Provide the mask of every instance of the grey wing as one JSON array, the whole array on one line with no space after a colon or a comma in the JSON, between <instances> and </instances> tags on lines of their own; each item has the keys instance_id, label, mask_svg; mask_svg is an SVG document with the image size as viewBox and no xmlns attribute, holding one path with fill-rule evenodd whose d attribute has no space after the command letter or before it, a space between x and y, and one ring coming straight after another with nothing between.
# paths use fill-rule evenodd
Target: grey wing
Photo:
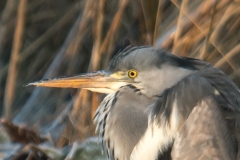
<instances>
[{"instance_id":1,"label":"grey wing","mask_svg":"<svg viewBox=\"0 0 240 160\"><path fill-rule=\"evenodd\" d=\"M172 150L172 158L175 160L191 160L195 159L202 160L222 159L227 160L231 160L236 159L236 147L232 135L229 130L227 126L226 122L218 105L214 99L209 97L204 99L194 107L192 111L179 132L177 133Z\"/></svg>"}]
</instances>

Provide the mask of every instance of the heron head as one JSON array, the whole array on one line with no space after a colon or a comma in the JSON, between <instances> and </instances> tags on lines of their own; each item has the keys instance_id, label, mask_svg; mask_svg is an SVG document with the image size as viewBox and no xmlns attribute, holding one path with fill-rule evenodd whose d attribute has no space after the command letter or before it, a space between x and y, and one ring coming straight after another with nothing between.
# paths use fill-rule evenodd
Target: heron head
<instances>
[{"instance_id":1,"label":"heron head","mask_svg":"<svg viewBox=\"0 0 240 160\"><path fill-rule=\"evenodd\" d=\"M166 51L157 49L152 47L135 47L125 51L121 52L114 57L109 64L108 69L69 77L56 78L38 81L36 82L30 83L27 85L31 85L47 87L70 88L81 88L89 90L96 92L105 93L109 94L117 91L121 87L127 85L132 85L136 87L141 93L149 97L155 96L160 94L166 89L170 87L176 83L184 77L192 73L196 68L185 60L181 58L166 52Z\"/></svg>"}]
</instances>

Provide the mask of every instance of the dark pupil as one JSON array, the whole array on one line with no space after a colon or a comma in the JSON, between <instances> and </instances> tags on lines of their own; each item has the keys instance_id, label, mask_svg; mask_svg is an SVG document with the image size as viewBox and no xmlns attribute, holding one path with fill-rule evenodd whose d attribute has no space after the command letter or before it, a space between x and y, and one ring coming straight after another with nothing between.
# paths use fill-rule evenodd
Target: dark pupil
<instances>
[{"instance_id":1,"label":"dark pupil","mask_svg":"<svg viewBox=\"0 0 240 160\"><path fill-rule=\"evenodd\" d=\"M133 72L131 72L130 75L133 76L136 74Z\"/></svg>"}]
</instances>

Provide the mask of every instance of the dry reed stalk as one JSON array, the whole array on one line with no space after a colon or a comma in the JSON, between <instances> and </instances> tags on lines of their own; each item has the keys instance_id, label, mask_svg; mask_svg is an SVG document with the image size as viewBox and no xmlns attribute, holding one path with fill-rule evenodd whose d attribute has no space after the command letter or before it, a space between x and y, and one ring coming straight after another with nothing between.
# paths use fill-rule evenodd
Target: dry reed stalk
<instances>
[{"instance_id":1,"label":"dry reed stalk","mask_svg":"<svg viewBox=\"0 0 240 160\"><path fill-rule=\"evenodd\" d=\"M18 5L18 1L14 0L8 0L6 6L2 15L2 17L0 25L0 55L4 54L3 50L6 45L8 42L12 37L13 36L9 36L13 30L15 26L16 22L16 17L13 15L16 10L16 8ZM44 2L47 0L35 0L31 2L27 5L27 11L25 11L29 14L32 12ZM0 67L2 62L0 60Z\"/></svg>"},{"instance_id":2,"label":"dry reed stalk","mask_svg":"<svg viewBox=\"0 0 240 160\"><path fill-rule=\"evenodd\" d=\"M33 42L20 53L19 62L19 63L23 63L25 59L27 59L30 55L34 53L35 49L36 50L48 40L53 36L67 24L75 17L76 13L78 13L79 9L79 3L77 3L70 7L67 13L50 28L43 34L37 39ZM0 82L4 76L5 77L6 74L9 66L7 63L0 71Z\"/></svg>"},{"instance_id":3,"label":"dry reed stalk","mask_svg":"<svg viewBox=\"0 0 240 160\"><path fill-rule=\"evenodd\" d=\"M72 35L68 38L71 38L71 42L67 47L61 46L65 48L65 52L64 56L67 57L71 57L70 60L71 61L75 61L76 54L79 53L80 48L79 46L83 45L79 43L83 42L81 41L86 34L87 32L86 32L88 29L87 25L89 21L89 19L91 12L89 12L90 8L91 6L92 8L92 3L87 3L88 7L85 6L85 9L84 16L80 16L79 14L79 18L76 20L75 25L78 25L76 33ZM72 137L69 135L73 133L68 130L70 129L65 129L63 133L63 135L68 137L69 139ZM61 92L60 97L57 103L60 104L58 103L62 102L61 98L64 98L65 93L67 93L67 91L66 90ZM70 73L73 71L74 67L74 65L70 65L67 70L68 73ZM62 59L57 63L61 64ZM57 122L56 121L54 126L57 126ZM61 113L61 115L66 115L63 113ZM48 76L52 76L54 75L50 75ZM61 138L60 141L62 141ZM56 57L54 60L55 61ZM68 108L71 106L67 107ZM83 34L84 32L85 34ZM72 64L71 62L70 64ZM59 145L61 145L60 143Z\"/></svg>"},{"instance_id":4,"label":"dry reed stalk","mask_svg":"<svg viewBox=\"0 0 240 160\"><path fill-rule=\"evenodd\" d=\"M87 0L86 2L82 16L82 18L79 24L79 27L77 32L73 39L74 39L66 51L67 52L66 55L73 54L73 53L77 53L77 51L79 51L82 45L82 42L84 37L87 32L86 32L89 28L88 23L89 25L91 14L92 16L92 6L94 5L94 1L92 0Z\"/></svg>"},{"instance_id":5,"label":"dry reed stalk","mask_svg":"<svg viewBox=\"0 0 240 160\"><path fill-rule=\"evenodd\" d=\"M17 23L14 35L13 46L13 47L11 55L10 63L7 80L5 89L4 104L4 117L8 119L11 117L11 111L12 105L14 100L17 74L17 67L19 55L22 45L22 41L24 28L25 18L25 13L27 4L27 0L20 0L18 8Z\"/></svg>"},{"instance_id":6,"label":"dry reed stalk","mask_svg":"<svg viewBox=\"0 0 240 160\"><path fill-rule=\"evenodd\" d=\"M181 30L183 27L182 21L184 17L184 14L183 9L184 11L188 2L188 0L183 0L181 4L180 10L177 23L177 29L176 29L173 41L173 45L172 52L173 54L177 54L178 51L179 53L179 47L176 46L181 46L177 44L182 32Z\"/></svg>"},{"instance_id":7,"label":"dry reed stalk","mask_svg":"<svg viewBox=\"0 0 240 160\"><path fill-rule=\"evenodd\" d=\"M233 69L235 71L237 70L236 66L231 62L229 58L234 55L236 54L235 49L235 48L239 46L236 46L233 50L232 48L233 53L232 51L230 55L231 56L227 56L230 52L228 53L227 54L225 48L221 46L221 43L222 37L220 37L222 32L226 26L226 23L227 25L229 19L230 19L235 15L239 15L239 7L235 5L230 5L224 14L224 15L213 32L210 38L210 41L223 57L216 63L216 66L221 67L222 63L226 61ZM223 60L224 59L226 60Z\"/></svg>"},{"instance_id":8,"label":"dry reed stalk","mask_svg":"<svg viewBox=\"0 0 240 160\"><path fill-rule=\"evenodd\" d=\"M78 95L77 93L76 101L75 99L73 110L72 109L70 120L72 121L72 125L78 130L80 135L77 136L81 139L79 140L83 140L92 134L92 128L91 130L92 125L91 116L91 106L90 101L91 97L88 90L81 90L80 90Z\"/></svg>"},{"instance_id":9,"label":"dry reed stalk","mask_svg":"<svg viewBox=\"0 0 240 160\"><path fill-rule=\"evenodd\" d=\"M189 56L188 53L190 52L190 48L195 44L196 44L196 41L193 41L192 37L194 36L192 35L197 35L195 34L197 33L192 30L190 30L187 34L183 35L182 38L179 39L178 42L175 47L180 49L181 47L181 50L176 51L176 53L175 54L183 56Z\"/></svg>"},{"instance_id":10,"label":"dry reed stalk","mask_svg":"<svg viewBox=\"0 0 240 160\"><path fill-rule=\"evenodd\" d=\"M18 4L16 0L7 0L5 8L2 14L0 26L0 54L1 56L4 52L3 53L4 45L5 47L7 41L6 38L6 37L10 36L7 34L9 34L11 29L7 24L8 21L13 17L15 12L16 12ZM0 62L0 67L1 65L1 60Z\"/></svg>"},{"instance_id":11,"label":"dry reed stalk","mask_svg":"<svg viewBox=\"0 0 240 160\"><path fill-rule=\"evenodd\" d=\"M94 30L93 33L95 33L94 36L93 48L92 50L91 59L89 65L88 71L93 71L98 70L100 69L100 65L102 53L101 54L100 49L102 42L102 36L103 28L104 14L105 0L101 0L94 4L97 4L97 8L96 17L97 15L96 24L94 28L93 26ZM95 112L100 102L99 101L98 95L97 93L93 93L92 96L91 118L93 119Z\"/></svg>"},{"instance_id":12,"label":"dry reed stalk","mask_svg":"<svg viewBox=\"0 0 240 160\"><path fill-rule=\"evenodd\" d=\"M238 16L238 18L234 24L230 27L229 32L232 33L230 32L235 33L233 32L239 29L240 21L240 16Z\"/></svg>"},{"instance_id":13,"label":"dry reed stalk","mask_svg":"<svg viewBox=\"0 0 240 160\"><path fill-rule=\"evenodd\" d=\"M121 4L120 3L120 8L115 16L109 31L107 35L102 45L101 39L102 41L102 27L104 18L103 15L104 4L104 0L100 1L99 0L98 11L99 11L97 20L96 25L96 30L97 30L94 35L95 37L95 42L94 40L92 55L88 69L88 71L92 70L96 70L99 69L100 59L100 57L106 48L103 48L104 44L109 46L110 39L111 39L120 24L120 19L127 4L127 0L123 0ZM92 99L92 110L89 103L89 98L85 98L90 96L91 93L84 90L80 90L80 91L77 95L71 115L74 119L76 116L77 120L78 126L77 128L80 133L82 133L82 139L86 138L87 135L91 135L93 132L92 124L92 120L90 119L89 115L94 115L93 113L97 107L99 103L98 101L97 94L93 94ZM90 1L93 3L87 3L85 9L86 9L84 12L87 17L86 17L82 23L83 25L79 32L81 35L84 31L86 24L87 20L89 19L90 13L92 6L94 6L93 1Z\"/></svg>"},{"instance_id":14,"label":"dry reed stalk","mask_svg":"<svg viewBox=\"0 0 240 160\"><path fill-rule=\"evenodd\" d=\"M27 58L36 50L44 43L48 40L53 36L67 24L75 17L79 10L79 7L80 3L76 3L69 7L69 9L67 9L67 13L59 20L53 25L43 34L36 40L30 45L21 53L20 62L24 61Z\"/></svg>"},{"instance_id":15,"label":"dry reed stalk","mask_svg":"<svg viewBox=\"0 0 240 160\"><path fill-rule=\"evenodd\" d=\"M40 110L38 106L42 103L39 99L46 99L50 92L51 91L43 88L35 88L25 104L19 112L15 117L14 120L18 122L25 122L30 119L32 120L29 122L35 123L35 121L40 119L43 115L42 115L47 106L42 106ZM69 47L72 41L72 37L74 37L75 36L79 26L80 20L81 22L82 15L80 14L73 25L64 43L57 54L45 73L43 77L43 78L47 78L55 76L63 61L66 53L67 48ZM38 111L41 110L41 113L34 113L33 115L32 110L34 110L34 109ZM72 9L75 11L75 15L79 11L77 10Z\"/></svg>"},{"instance_id":16,"label":"dry reed stalk","mask_svg":"<svg viewBox=\"0 0 240 160\"><path fill-rule=\"evenodd\" d=\"M197 19L191 18L191 16L188 16L188 17L195 25L206 37L208 35L205 33L209 33L209 31L207 32L203 31L205 30L204 27L199 26L197 22L196 24L197 21L195 20ZM217 6L218 11L219 10L224 9L224 7L226 7L229 2L228 0L224 0L224 1L219 2ZM213 3L209 3L211 4L205 6L204 10L201 12L204 13L209 10L209 6L210 8L213 4L214 6L216 5L216 1L213 1ZM213 41L212 43L212 38L209 38L209 43L211 43L223 56L223 53L220 48L217 47L214 43ZM232 66L233 68L233 66L229 61L230 66ZM214 36L214 32L217 30L214 30L213 34Z\"/></svg>"},{"instance_id":17,"label":"dry reed stalk","mask_svg":"<svg viewBox=\"0 0 240 160\"><path fill-rule=\"evenodd\" d=\"M225 12L223 16L219 22L217 26L214 30L214 32L213 32L211 37L210 38L211 42L216 45L220 44L222 39L220 36L222 35L218 33L222 33L220 32L223 31L226 26L224 25L227 24L229 19L230 19L235 15L239 15L240 11L239 13L239 7L236 5L231 5L229 6L228 6L226 11Z\"/></svg>"},{"instance_id":18,"label":"dry reed stalk","mask_svg":"<svg viewBox=\"0 0 240 160\"><path fill-rule=\"evenodd\" d=\"M147 15L147 11L145 9L145 5L143 5L143 1L141 0L139 0L140 2L141 9L143 14L143 19L145 26L146 30L146 34L147 44L150 45L154 43L152 43L153 39L150 34L150 24L148 23L148 19L149 17Z\"/></svg>"},{"instance_id":19,"label":"dry reed stalk","mask_svg":"<svg viewBox=\"0 0 240 160\"><path fill-rule=\"evenodd\" d=\"M219 68L226 62L231 60L230 59L239 54L240 54L240 44L239 44L235 46L232 50L228 52L225 56L215 63L215 65L218 69ZM240 72L236 72L238 73L239 76L240 74ZM236 68L235 73L237 70Z\"/></svg>"},{"instance_id":20,"label":"dry reed stalk","mask_svg":"<svg viewBox=\"0 0 240 160\"><path fill-rule=\"evenodd\" d=\"M216 63L216 57L219 56L219 52L215 49L210 53L212 54L209 54L206 60L206 61L210 62L214 64Z\"/></svg>"},{"instance_id":21,"label":"dry reed stalk","mask_svg":"<svg viewBox=\"0 0 240 160\"><path fill-rule=\"evenodd\" d=\"M92 14L92 8L94 1L88 0L90 1L86 1L84 9L81 20L79 23L79 26L76 34L73 38L72 42L69 46L66 51L66 55L67 57L71 57L70 62L74 63L74 60L76 64L79 61L76 61L76 54L79 54L81 48L83 44L83 39L87 34L89 29L88 24L90 23L90 19ZM84 115L87 114L86 112L76 111L77 108L81 108L83 106L79 106L78 102L77 104L77 99L81 99L84 101L81 96L76 96L76 99L73 105L73 109L71 112L71 117L74 119L76 119L83 116L80 115ZM75 65L69 65L68 69L68 73L72 73L72 71L75 67ZM88 94L90 93L85 93L85 92L83 93ZM66 91L62 91L65 92L66 94ZM84 137L86 137L85 134ZM62 96L64 95L63 93ZM68 134L70 133L65 133ZM79 91L81 92L81 90ZM79 94L81 95L83 94ZM78 114L75 114L76 113Z\"/></svg>"},{"instance_id":22,"label":"dry reed stalk","mask_svg":"<svg viewBox=\"0 0 240 160\"><path fill-rule=\"evenodd\" d=\"M159 0L158 5L158 7L156 19L154 31L153 44L154 45L155 45L157 37L158 37L158 33L159 27L163 17L162 18L163 14L162 16L163 12L163 2L164 4L163 0Z\"/></svg>"},{"instance_id":23,"label":"dry reed stalk","mask_svg":"<svg viewBox=\"0 0 240 160\"><path fill-rule=\"evenodd\" d=\"M200 5L196 11L189 15L183 9L183 12L186 16L189 19L184 22L184 26L182 26L182 34L184 35L188 30L194 26L198 27L201 30L195 22L199 21L199 20L207 14L208 14L210 10L211 10L214 5L214 3L207 3L210 4L204 7L206 8L202 9L202 8L204 4ZM176 31L174 31L166 40L161 46L162 48L169 49L171 48L173 43L174 37L176 33ZM173 4L177 6L179 9L179 5L174 1L176 0L172 0Z\"/></svg>"},{"instance_id":24,"label":"dry reed stalk","mask_svg":"<svg viewBox=\"0 0 240 160\"><path fill-rule=\"evenodd\" d=\"M72 106L73 108L73 103L74 99L70 101L70 103L69 101L67 105L64 105L64 110L62 110L60 114L55 118L51 124L51 126L47 129L48 131L56 129L59 125L63 125L66 117L68 117L70 112L71 112Z\"/></svg>"},{"instance_id":25,"label":"dry reed stalk","mask_svg":"<svg viewBox=\"0 0 240 160\"><path fill-rule=\"evenodd\" d=\"M68 60L72 63L78 63L78 61L76 61L76 55L79 54L80 50L82 47L83 43L83 39L87 34L89 29L88 24L90 23L90 19L92 14L92 7L94 3L94 1L88 0L90 1L86 1L81 21L79 22L79 26L76 34L73 38L72 42L69 46L66 51L66 56L71 58ZM68 68L67 72L69 73L73 73L72 72L75 67L75 65L69 65ZM80 115L85 114L85 112L83 113L76 112L79 114L77 115L71 115L72 117L76 118L82 116L77 116ZM73 108L77 108L82 107L75 103L73 104ZM60 101L64 94L65 96L66 91L62 91L64 92L61 97L60 95ZM76 96L77 98L79 97L77 96ZM85 93L88 94L90 93Z\"/></svg>"},{"instance_id":26,"label":"dry reed stalk","mask_svg":"<svg viewBox=\"0 0 240 160\"><path fill-rule=\"evenodd\" d=\"M206 37L205 34L202 33L207 33L209 31L209 27L205 27L201 30L203 31L198 31L200 30L196 27L192 29L194 29L194 30L191 36L191 43L193 44L197 44L198 43ZM189 36L187 34L184 35Z\"/></svg>"},{"instance_id":27,"label":"dry reed stalk","mask_svg":"<svg viewBox=\"0 0 240 160\"><path fill-rule=\"evenodd\" d=\"M89 132L89 130L88 128L83 131L79 129L85 128L88 124L84 123L87 122L85 121L90 119L91 109L90 105L85 105L88 104L89 100L89 99L85 97L89 97L91 93L87 92L83 90L81 90L77 93L76 98L76 99L74 103L73 109L71 112L71 116L73 120L74 118L74 122L76 121L77 125L78 123L80 127L76 127L76 128L81 135L82 139L86 138L87 137L85 136L90 134L85 132ZM86 33L86 29L88 28L88 25L87 25L90 21L91 15L93 14L92 11L92 6L94 6L95 1L86 1L85 8L84 8L82 21L80 23L78 31L74 41L67 51L68 54L72 53L70 52L77 53L77 49L78 51L82 45L83 41L83 33ZM89 115L87 118L86 115ZM73 125L75 124L73 123L72 123Z\"/></svg>"},{"instance_id":28,"label":"dry reed stalk","mask_svg":"<svg viewBox=\"0 0 240 160\"><path fill-rule=\"evenodd\" d=\"M167 8L166 10L163 14L164 17L163 22L160 27L162 30L160 32L161 34L159 35L160 37L167 32L173 28L177 28L176 27L177 18L176 18L179 12L177 8L173 5L171 5L168 10ZM165 16L166 15L168 16Z\"/></svg>"},{"instance_id":29,"label":"dry reed stalk","mask_svg":"<svg viewBox=\"0 0 240 160\"><path fill-rule=\"evenodd\" d=\"M106 57L104 67L106 67L108 63L110 58L110 54L114 47L113 46L115 43L115 39L114 37L121 24L122 20L122 17L127 6L129 2L129 0L120 0L120 2L118 10L114 17L111 25L107 33L101 46L100 53L103 53Z\"/></svg>"},{"instance_id":30,"label":"dry reed stalk","mask_svg":"<svg viewBox=\"0 0 240 160\"><path fill-rule=\"evenodd\" d=\"M49 57L49 52L51 51L49 51L44 48L43 48L41 49L40 49L38 54L34 58L30 68L27 73L25 79L32 79L32 78L37 76L39 72L39 68L43 69L47 67L46 65L45 67L42 65L49 61L51 61L51 59L47 57Z\"/></svg>"},{"instance_id":31,"label":"dry reed stalk","mask_svg":"<svg viewBox=\"0 0 240 160\"><path fill-rule=\"evenodd\" d=\"M210 0L212 1L207 1L202 3L201 6L199 6L195 12L192 13L194 14L187 14L185 10L184 13L187 17L192 22L194 26L198 28L202 33L202 35L203 33L206 37L209 32L210 31L204 32L205 28L206 27L201 27L201 24L200 26L199 22L203 23L204 24L208 22L201 22L203 20L210 19L207 17L211 14L208 13L211 13L212 8L216 5L216 3L218 4L218 7L216 6L218 9L223 9L220 7L226 7L223 5L227 5L229 1L227 0L225 0L221 1L221 3L217 3L218 2L214 0ZM209 20L209 25L211 22L211 20ZM220 4L222 5L219 5Z\"/></svg>"},{"instance_id":32,"label":"dry reed stalk","mask_svg":"<svg viewBox=\"0 0 240 160\"><path fill-rule=\"evenodd\" d=\"M102 42L102 37L104 16L104 12L105 0L100 0L94 4L97 5L97 10L94 17L93 22L95 21L97 22L92 24L96 27L93 27L93 33L94 39L93 46L90 63L89 64L88 71L97 70L101 69L100 68L100 62L101 54L100 50ZM95 16L97 17L95 20Z\"/></svg>"},{"instance_id":33,"label":"dry reed stalk","mask_svg":"<svg viewBox=\"0 0 240 160\"><path fill-rule=\"evenodd\" d=\"M213 30L214 17L215 17L217 2L216 2L212 10L211 21L209 26L208 33L205 40L205 45L202 47L204 47L201 53L200 54L199 58L203 60L205 60L205 55L208 53L209 49L209 41L211 34Z\"/></svg>"}]
</instances>

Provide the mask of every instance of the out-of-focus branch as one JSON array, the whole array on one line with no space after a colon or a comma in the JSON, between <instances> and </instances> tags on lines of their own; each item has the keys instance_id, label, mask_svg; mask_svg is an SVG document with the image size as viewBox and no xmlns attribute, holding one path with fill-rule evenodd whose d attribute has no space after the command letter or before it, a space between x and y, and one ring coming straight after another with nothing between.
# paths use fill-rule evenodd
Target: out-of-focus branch
<instances>
[{"instance_id":1,"label":"out-of-focus branch","mask_svg":"<svg viewBox=\"0 0 240 160\"><path fill-rule=\"evenodd\" d=\"M18 10L17 23L14 35L13 45L13 49L11 55L10 63L7 80L5 91L4 103L4 107L5 111L4 110L4 115L6 118L10 118L11 109L14 99L14 95L16 83L17 71L18 56L21 49L22 43L23 32L24 28L25 16L27 1L28 0L21 0L19 3Z\"/></svg>"}]
</instances>

